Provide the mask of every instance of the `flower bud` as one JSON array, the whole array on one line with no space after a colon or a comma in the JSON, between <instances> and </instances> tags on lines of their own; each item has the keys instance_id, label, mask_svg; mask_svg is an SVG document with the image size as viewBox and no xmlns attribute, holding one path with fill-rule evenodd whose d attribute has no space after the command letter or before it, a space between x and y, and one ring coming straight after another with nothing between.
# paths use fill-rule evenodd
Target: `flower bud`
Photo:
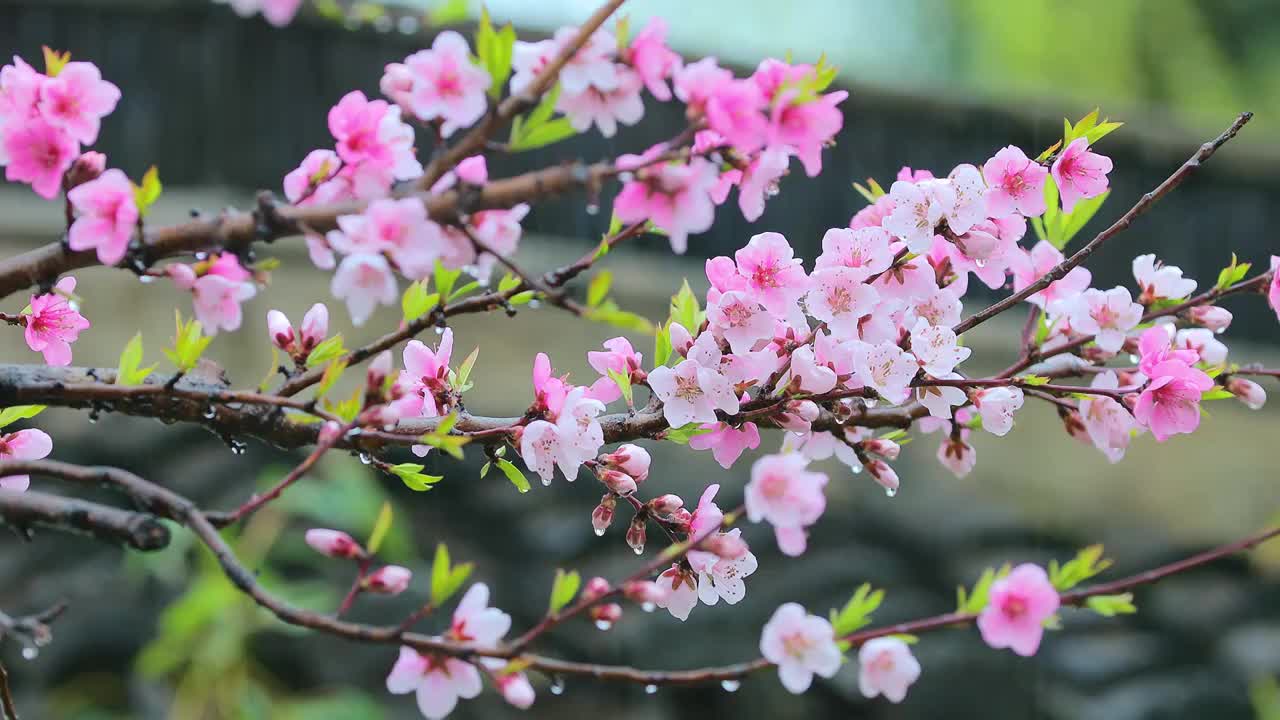
<instances>
[{"instance_id":1,"label":"flower bud","mask_svg":"<svg viewBox=\"0 0 1280 720\"><path fill-rule=\"evenodd\" d=\"M273 309L267 312L267 324L270 339L276 347L286 352L292 352L295 339L294 330L287 316L281 311Z\"/></svg>"},{"instance_id":2,"label":"flower bud","mask_svg":"<svg viewBox=\"0 0 1280 720\"><path fill-rule=\"evenodd\" d=\"M875 458L867 462L865 466L875 481L885 489L886 494L891 497L897 494L899 486L899 479L895 471L886 463L882 460Z\"/></svg>"},{"instance_id":3,"label":"flower bud","mask_svg":"<svg viewBox=\"0 0 1280 720\"><path fill-rule=\"evenodd\" d=\"M380 594L396 595L406 590L412 577L412 573L409 569L395 565L387 565L377 570L366 578L364 582L364 587L367 591Z\"/></svg>"},{"instance_id":4,"label":"flower bud","mask_svg":"<svg viewBox=\"0 0 1280 720\"><path fill-rule=\"evenodd\" d=\"M194 285L197 279L197 275L191 266L181 263L168 264L164 269L165 272L179 289L190 290Z\"/></svg>"},{"instance_id":5,"label":"flower bud","mask_svg":"<svg viewBox=\"0 0 1280 720\"><path fill-rule=\"evenodd\" d=\"M1191 321L1216 333L1224 332L1233 320L1232 313L1224 308L1213 306L1196 306L1189 311L1189 316Z\"/></svg>"},{"instance_id":6,"label":"flower bud","mask_svg":"<svg viewBox=\"0 0 1280 720\"><path fill-rule=\"evenodd\" d=\"M1257 410L1263 407L1267 399L1265 390L1257 383L1241 377L1231 377L1226 384L1226 389L1234 395L1250 409Z\"/></svg>"},{"instance_id":7,"label":"flower bud","mask_svg":"<svg viewBox=\"0 0 1280 720\"><path fill-rule=\"evenodd\" d=\"M649 605L655 605L665 600L668 593L662 586L655 582L638 580L626 583L623 587L624 596L634 602Z\"/></svg>"},{"instance_id":8,"label":"flower bud","mask_svg":"<svg viewBox=\"0 0 1280 720\"><path fill-rule=\"evenodd\" d=\"M329 420L322 424L318 434L318 444L327 446L331 446L337 443L341 436L342 432L342 427L337 421Z\"/></svg>"},{"instance_id":9,"label":"flower bud","mask_svg":"<svg viewBox=\"0 0 1280 720\"><path fill-rule=\"evenodd\" d=\"M621 496L626 496L636 492L637 488L635 480L630 476L625 473L616 470L604 469L597 472L598 477L607 488L614 493Z\"/></svg>"},{"instance_id":10,"label":"flower bud","mask_svg":"<svg viewBox=\"0 0 1280 720\"><path fill-rule=\"evenodd\" d=\"M383 95L407 108L412 90L414 77L413 72L406 65L399 63L390 63L385 66L384 74L380 80L380 89Z\"/></svg>"},{"instance_id":11,"label":"flower bud","mask_svg":"<svg viewBox=\"0 0 1280 720\"><path fill-rule=\"evenodd\" d=\"M388 350L378 354L370 363L367 368L366 381L366 387L370 392L379 393L392 368L392 353Z\"/></svg>"},{"instance_id":12,"label":"flower bud","mask_svg":"<svg viewBox=\"0 0 1280 720\"><path fill-rule=\"evenodd\" d=\"M900 445L892 440L877 438L873 438L863 441L863 447L866 452L878 455L889 461L893 461L898 458L900 451Z\"/></svg>"},{"instance_id":13,"label":"flower bud","mask_svg":"<svg viewBox=\"0 0 1280 720\"><path fill-rule=\"evenodd\" d=\"M98 178L106 169L107 159L105 155L99 152L90 151L82 154L76 159L65 175L65 189L69 190Z\"/></svg>"},{"instance_id":14,"label":"flower bud","mask_svg":"<svg viewBox=\"0 0 1280 720\"><path fill-rule=\"evenodd\" d=\"M681 508L671 514L667 520L670 525L687 530L692 521L692 514L687 508Z\"/></svg>"},{"instance_id":15,"label":"flower bud","mask_svg":"<svg viewBox=\"0 0 1280 720\"><path fill-rule=\"evenodd\" d=\"M493 675L495 683L506 702L511 705L520 709L527 709L532 706L535 699L535 692L525 672L513 672L503 673L499 672Z\"/></svg>"},{"instance_id":16,"label":"flower bud","mask_svg":"<svg viewBox=\"0 0 1280 720\"><path fill-rule=\"evenodd\" d=\"M590 615L595 622L598 629L605 631L609 629L621 618L623 611L621 606L616 603L608 603L590 608Z\"/></svg>"},{"instance_id":17,"label":"flower bud","mask_svg":"<svg viewBox=\"0 0 1280 720\"><path fill-rule=\"evenodd\" d=\"M605 463L618 469L635 479L637 483L643 482L648 477L651 461L649 453L642 447L632 444L622 444L614 452L601 457Z\"/></svg>"},{"instance_id":18,"label":"flower bud","mask_svg":"<svg viewBox=\"0 0 1280 720\"><path fill-rule=\"evenodd\" d=\"M324 340L327 334L329 317L327 307L322 303L316 303L307 311L300 326L301 340L301 348L303 352L308 353L317 345Z\"/></svg>"},{"instance_id":19,"label":"flower bud","mask_svg":"<svg viewBox=\"0 0 1280 720\"><path fill-rule=\"evenodd\" d=\"M612 588L609 582L603 577L596 576L588 580L582 591L585 599L592 600L596 599L610 592Z\"/></svg>"},{"instance_id":20,"label":"flower bud","mask_svg":"<svg viewBox=\"0 0 1280 720\"><path fill-rule=\"evenodd\" d=\"M306 543L316 551L329 557L344 558L359 558L365 555L363 548L348 534L340 531L329 529L316 528L307 530L304 537Z\"/></svg>"},{"instance_id":21,"label":"flower bud","mask_svg":"<svg viewBox=\"0 0 1280 720\"><path fill-rule=\"evenodd\" d=\"M682 356L686 356L693 343L693 339L689 330L679 323L672 322L669 328L670 339L673 350Z\"/></svg>"},{"instance_id":22,"label":"flower bud","mask_svg":"<svg viewBox=\"0 0 1280 720\"><path fill-rule=\"evenodd\" d=\"M597 536L602 536L610 525L613 519L616 506L617 496L611 493L604 495L598 506L593 510L591 518L594 531Z\"/></svg>"},{"instance_id":23,"label":"flower bud","mask_svg":"<svg viewBox=\"0 0 1280 720\"><path fill-rule=\"evenodd\" d=\"M712 553L725 560L736 560L745 556L749 552L749 547L739 534L717 533L703 541L703 548L707 551Z\"/></svg>"},{"instance_id":24,"label":"flower bud","mask_svg":"<svg viewBox=\"0 0 1280 720\"><path fill-rule=\"evenodd\" d=\"M682 499L678 496L673 494L665 494L654 499L649 502L649 506L652 513L656 516L662 519L669 519L676 513L683 508L684 504Z\"/></svg>"},{"instance_id":25,"label":"flower bud","mask_svg":"<svg viewBox=\"0 0 1280 720\"><path fill-rule=\"evenodd\" d=\"M643 516L638 514L634 516L626 533L625 539L629 547L638 555L643 553L644 547L646 541L647 521Z\"/></svg>"}]
</instances>

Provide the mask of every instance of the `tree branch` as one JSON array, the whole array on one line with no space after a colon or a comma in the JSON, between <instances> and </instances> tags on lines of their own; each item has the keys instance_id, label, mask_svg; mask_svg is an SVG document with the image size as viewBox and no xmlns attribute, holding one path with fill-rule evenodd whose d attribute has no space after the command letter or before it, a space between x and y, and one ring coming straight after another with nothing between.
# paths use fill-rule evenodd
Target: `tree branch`
<instances>
[{"instance_id":1,"label":"tree branch","mask_svg":"<svg viewBox=\"0 0 1280 720\"><path fill-rule=\"evenodd\" d=\"M112 544L123 544L141 551L159 550L169 546L170 536L168 529L152 517L144 514L126 511L86 501L31 491L26 492L0 491L0 520L13 528L25 537L34 526L60 531L86 534Z\"/></svg>"}]
</instances>

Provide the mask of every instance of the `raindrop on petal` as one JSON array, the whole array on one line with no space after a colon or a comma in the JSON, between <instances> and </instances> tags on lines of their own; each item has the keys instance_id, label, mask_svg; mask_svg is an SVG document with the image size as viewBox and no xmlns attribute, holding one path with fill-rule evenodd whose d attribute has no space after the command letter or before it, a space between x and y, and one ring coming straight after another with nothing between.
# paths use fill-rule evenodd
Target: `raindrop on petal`
<instances>
[{"instance_id":1,"label":"raindrop on petal","mask_svg":"<svg viewBox=\"0 0 1280 720\"><path fill-rule=\"evenodd\" d=\"M737 691L741 685L741 681L734 679L726 679L721 682L721 687L727 692L732 693Z\"/></svg>"}]
</instances>

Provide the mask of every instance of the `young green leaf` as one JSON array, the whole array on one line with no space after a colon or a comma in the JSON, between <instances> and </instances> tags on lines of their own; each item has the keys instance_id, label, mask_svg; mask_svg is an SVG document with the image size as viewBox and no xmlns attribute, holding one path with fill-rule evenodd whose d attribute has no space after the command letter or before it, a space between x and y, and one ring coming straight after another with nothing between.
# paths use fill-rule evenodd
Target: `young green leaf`
<instances>
[{"instance_id":1,"label":"young green leaf","mask_svg":"<svg viewBox=\"0 0 1280 720\"><path fill-rule=\"evenodd\" d=\"M315 393L316 397L324 397L343 374L348 365L347 359L337 359L327 365L317 386Z\"/></svg>"},{"instance_id":2,"label":"young green leaf","mask_svg":"<svg viewBox=\"0 0 1280 720\"><path fill-rule=\"evenodd\" d=\"M180 371L185 372L193 370L204 351L212 340L212 336L203 336L201 323L194 318L184 323L180 311L175 310L175 322L176 326L173 347L162 349L166 356Z\"/></svg>"},{"instance_id":3,"label":"young green leaf","mask_svg":"<svg viewBox=\"0 0 1280 720\"><path fill-rule=\"evenodd\" d=\"M129 386L141 384L155 369L156 364L143 368L139 368L143 354L142 335L138 332L126 345L119 358L115 384L123 386Z\"/></svg>"},{"instance_id":4,"label":"young green leaf","mask_svg":"<svg viewBox=\"0 0 1280 720\"><path fill-rule=\"evenodd\" d=\"M469 576L473 568L472 563L466 563L455 566L451 566L449 553L446 545L442 543L438 545L432 568L430 597L432 605L440 606L459 589Z\"/></svg>"},{"instance_id":5,"label":"young green leaf","mask_svg":"<svg viewBox=\"0 0 1280 720\"><path fill-rule=\"evenodd\" d=\"M412 322L425 315L438 305L441 297L439 293L428 293L425 281L417 281L409 285L402 296L401 302L403 318L406 323Z\"/></svg>"},{"instance_id":6,"label":"young green leaf","mask_svg":"<svg viewBox=\"0 0 1280 720\"><path fill-rule=\"evenodd\" d=\"M133 185L135 204L140 215L146 217L151 207L161 195L162 189L157 167L153 165L144 174L141 185Z\"/></svg>"},{"instance_id":7,"label":"young green leaf","mask_svg":"<svg viewBox=\"0 0 1280 720\"><path fill-rule=\"evenodd\" d=\"M550 599L549 614L554 615L570 603L577 594L581 581L580 575L576 570L567 572L558 568L555 575Z\"/></svg>"},{"instance_id":8,"label":"young green leaf","mask_svg":"<svg viewBox=\"0 0 1280 720\"><path fill-rule=\"evenodd\" d=\"M663 435L663 439L682 444L688 444L690 438L711 432L711 429L705 429L697 423L690 423L679 428L673 428L666 431Z\"/></svg>"},{"instance_id":9,"label":"young green leaf","mask_svg":"<svg viewBox=\"0 0 1280 720\"><path fill-rule=\"evenodd\" d=\"M672 348L670 338L670 326L669 323L661 327L655 335L655 349L653 359L655 368L665 365L672 354Z\"/></svg>"},{"instance_id":10,"label":"young green leaf","mask_svg":"<svg viewBox=\"0 0 1280 720\"><path fill-rule=\"evenodd\" d=\"M366 548L371 555L376 553L385 539L393 524L393 510L390 503L384 501L381 507L370 535L366 544Z\"/></svg>"},{"instance_id":11,"label":"young green leaf","mask_svg":"<svg viewBox=\"0 0 1280 720\"><path fill-rule=\"evenodd\" d=\"M505 459L499 458L497 464L499 468L520 493L527 493L530 489L530 484L523 472L511 462Z\"/></svg>"},{"instance_id":12,"label":"young green leaf","mask_svg":"<svg viewBox=\"0 0 1280 720\"><path fill-rule=\"evenodd\" d=\"M850 599L840 611L831 610L829 616L837 637L847 635L871 623L871 615L882 603L885 593L884 589L873 589L870 583L865 583L858 588Z\"/></svg>"},{"instance_id":13,"label":"young green leaf","mask_svg":"<svg viewBox=\"0 0 1280 720\"><path fill-rule=\"evenodd\" d=\"M342 334L337 334L319 343L309 354L305 362L306 368L313 368L340 357L346 353Z\"/></svg>"},{"instance_id":14,"label":"young green leaf","mask_svg":"<svg viewBox=\"0 0 1280 720\"><path fill-rule=\"evenodd\" d=\"M1077 553L1076 557L1059 567L1056 560L1050 562L1048 567L1050 580L1054 587L1060 591L1069 589L1099 574L1107 569L1112 565L1112 561L1103 557L1104 547L1100 544L1095 544L1082 549Z\"/></svg>"},{"instance_id":15,"label":"young green leaf","mask_svg":"<svg viewBox=\"0 0 1280 720\"><path fill-rule=\"evenodd\" d=\"M462 271L457 269L448 269L438 259L435 264L434 275L436 290L441 297L445 298L449 297Z\"/></svg>"},{"instance_id":16,"label":"young green leaf","mask_svg":"<svg viewBox=\"0 0 1280 720\"><path fill-rule=\"evenodd\" d=\"M652 322L642 316L632 312L623 310L611 299L596 307L589 308L585 316L594 321L608 324L626 330L647 334L655 333L656 329Z\"/></svg>"},{"instance_id":17,"label":"young green leaf","mask_svg":"<svg viewBox=\"0 0 1280 720\"><path fill-rule=\"evenodd\" d=\"M458 393L464 393L474 385L469 382L469 377L477 360L480 348L477 346L467 357L460 366L453 380L453 384Z\"/></svg>"},{"instance_id":18,"label":"young green leaf","mask_svg":"<svg viewBox=\"0 0 1280 720\"><path fill-rule=\"evenodd\" d=\"M1101 595L1090 597L1086 600L1087 607L1102 616L1111 617L1122 614L1132 614L1137 612L1137 607L1132 603L1133 597L1131 592L1114 595Z\"/></svg>"},{"instance_id":19,"label":"young green leaf","mask_svg":"<svg viewBox=\"0 0 1280 720\"><path fill-rule=\"evenodd\" d=\"M435 476L422 473L424 465L413 463L402 463L389 467L390 471L402 480L405 485L415 491L426 491L431 489L431 485L442 480L444 476Z\"/></svg>"},{"instance_id":20,"label":"young green leaf","mask_svg":"<svg viewBox=\"0 0 1280 720\"><path fill-rule=\"evenodd\" d=\"M705 317L697 297L691 289L686 278L680 290L676 295L672 296L670 310L670 319L682 325L692 334L696 334L700 328Z\"/></svg>"},{"instance_id":21,"label":"young green leaf","mask_svg":"<svg viewBox=\"0 0 1280 720\"><path fill-rule=\"evenodd\" d=\"M607 370L608 377L616 383L629 408L634 406L632 386L630 379L631 374L612 370Z\"/></svg>"},{"instance_id":22,"label":"young green leaf","mask_svg":"<svg viewBox=\"0 0 1280 720\"><path fill-rule=\"evenodd\" d=\"M521 285L522 281L517 277L511 273L507 272L502 278L497 285L497 291L504 294L510 291Z\"/></svg>"},{"instance_id":23,"label":"young green leaf","mask_svg":"<svg viewBox=\"0 0 1280 720\"><path fill-rule=\"evenodd\" d=\"M1110 189L1097 196L1078 201L1071 212L1059 216L1058 229L1058 236L1053 243L1061 251L1070 241L1087 223L1096 213L1109 196Z\"/></svg>"},{"instance_id":24,"label":"young green leaf","mask_svg":"<svg viewBox=\"0 0 1280 720\"><path fill-rule=\"evenodd\" d=\"M29 419L36 416L47 407L43 405L24 405L22 406L13 406L0 410L0 428L3 428L11 424L20 420Z\"/></svg>"},{"instance_id":25,"label":"young green leaf","mask_svg":"<svg viewBox=\"0 0 1280 720\"><path fill-rule=\"evenodd\" d=\"M964 586L957 586L957 613L977 614L982 611L988 603L991 585L997 580L1007 576L1011 571L1011 566L1007 564L998 570L990 568L986 569L971 591L966 593Z\"/></svg>"},{"instance_id":26,"label":"young green leaf","mask_svg":"<svg viewBox=\"0 0 1280 720\"><path fill-rule=\"evenodd\" d=\"M607 296L611 286L613 278L612 272L604 270L594 276L588 286L587 293L587 302L588 306L594 308L600 305L604 301Z\"/></svg>"},{"instance_id":27,"label":"young green leaf","mask_svg":"<svg viewBox=\"0 0 1280 720\"><path fill-rule=\"evenodd\" d=\"M492 83L488 91L491 98L495 100L499 99L511 71L513 48L516 38L515 30L509 23L500 30L494 29L487 9L482 6L480 20L476 35L476 43L479 63L490 75Z\"/></svg>"}]
</instances>

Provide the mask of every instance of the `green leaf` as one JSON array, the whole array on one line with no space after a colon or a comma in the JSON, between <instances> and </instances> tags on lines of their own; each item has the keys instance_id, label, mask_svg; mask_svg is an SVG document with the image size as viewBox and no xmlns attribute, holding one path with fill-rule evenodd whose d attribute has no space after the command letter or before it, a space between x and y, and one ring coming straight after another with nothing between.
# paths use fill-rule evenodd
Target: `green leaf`
<instances>
[{"instance_id":1,"label":"green leaf","mask_svg":"<svg viewBox=\"0 0 1280 720\"><path fill-rule=\"evenodd\" d=\"M348 398L335 403L325 397L324 404L327 410L344 422L349 423L353 422L359 414L363 405L363 388L356 387ZM341 363L345 367L345 361L335 361L329 368ZM317 389L317 397L321 396Z\"/></svg>"},{"instance_id":2,"label":"green leaf","mask_svg":"<svg viewBox=\"0 0 1280 720\"><path fill-rule=\"evenodd\" d=\"M366 549L370 555L376 554L385 539L393 524L393 510L390 502L384 501L378 515L366 544Z\"/></svg>"},{"instance_id":3,"label":"green leaf","mask_svg":"<svg viewBox=\"0 0 1280 720\"><path fill-rule=\"evenodd\" d=\"M527 290L512 296L508 301L510 305L515 306L527 304L537 296L537 291L531 290Z\"/></svg>"},{"instance_id":4,"label":"green leaf","mask_svg":"<svg viewBox=\"0 0 1280 720\"><path fill-rule=\"evenodd\" d=\"M499 282L497 288L499 293L506 293L520 286L522 281L517 277L508 271Z\"/></svg>"},{"instance_id":5,"label":"green leaf","mask_svg":"<svg viewBox=\"0 0 1280 720\"><path fill-rule=\"evenodd\" d=\"M454 300L464 296L481 286L478 281L471 281L453 291L447 298L447 302L451 302Z\"/></svg>"},{"instance_id":6,"label":"green leaf","mask_svg":"<svg viewBox=\"0 0 1280 720\"><path fill-rule=\"evenodd\" d=\"M550 599L549 614L554 615L570 603L577 594L581 581L580 575L576 570L567 572L562 569L557 569L555 575Z\"/></svg>"},{"instance_id":7,"label":"green leaf","mask_svg":"<svg viewBox=\"0 0 1280 720\"><path fill-rule=\"evenodd\" d=\"M438 545L432 569L431 584L431 603L435 606L440 606L459 589L469 576L473 568L472 563L466 563L455 566L451 566L449 553L446 545L442 543Z\"/></svg>"},{"instance_id":8,"label":"green leaf","mask_svg":"<svg viewBox=\"0 0 1280 720\"><path fill-rule=\"evenodd\" d=\"M837 637L848 635L871 623L871 615L882 603L885 593L884 589L873 589L870 583L863 583L839 612L834 609L830 610L830 621Z\"/></svg>"},{"instance_id":9,"label":"green leaf","mask_svg":"<svg viewBox=\"0 0 1280 720\"><path fill-rule=\"evenodd\" d=\"M986 569L971 591L966 593L964 586L957 587L957 613L977 614L987 605L991 586L995 581L1008 575L1011 570L1011 566L1007 564L998 570L990 568Z\"/></svg>"},{"instance_id":10,"label":"green leaf","mask_svg":"<svg viewBox=\"0 0 1280 720\"><path fill-rule=\"evenodd\" d=\"M430 25L437 27L449 25L456 25L464 22L468 19L470 12L470 0L444 0L431 9L428 16Z\"/></svg>"},{"instance_id":11,"label":"green leaf","mask_svg":"<svg viewBox=\"0 0 1280 720\"><path fill-rule=\"evenodd\" d=\"M43 405L24 405L22 406L13 406L0 410L0 428L3 428L11 424L20 420L29 419L34 417L47 408Z\"/></svg>"},{"instance_id":12,"label":"green leaf","mask_svg":"<svg viewBox=\"0 0 1280 720\"><path fill-rule=\"evenodd\" d=\"M1047 384L1050 382L1050 378L1032 374L1015 377L1015 380L1020 383L1033 386L1039 386Z\"/></svg>"},{"instance_id":13,"label":"green leaf","mask_svg":"<svg viewBox=\"0 0 1280 720\"><path fill-rule=\"evenodd\" d=\"M143 368L139 368L143 354L142 335L138 332L126 345L119 358L115 385L129 386L141 384L155 369L156 364Z\"/></svg>"},{"instance_id":14,"label":"green leaf","mask_svg":"<svg viewBox=\"0 0 1280 720\"><path fill-rule=\"evenodd\" d=\"M424 465L413 463L402 463L390 467L389 470L403 481L406 486L415 491L426 491L431 489L431 485L442 480L444 476L435 476L422 473Z\"/></svg>"},{"instance_id":15,"label":"green leaf","mask_svg":"<svg viewBox=\"0 0 1280 720\"><path fill-rule=\"evenodd\" d=\"M324 397L343 374L348 365L348 361L344 358L340 358L331 362L326 366L324 371L315 391L315 397Z\"/></svg>"},{"instance_id":16,"label":"green leaf","mask_svg":"<svg viewBox=\"0 0 1280 720\"><path fill-rule=\"evenodd\" d=\"M607 375L618 387L628 406L630 407L634 406L632 385L630 378L630 373L626 373L612 370L608 370Z\"/></svg>"},{"instance_id":17,"label":"green leaf","mask_svg":"<svg viewBox=\"0 0 1280 720\"><path fill-rule=\"evenodd\" d=\"M617 47L617 51L620 56L624 56L630 42L630 19L629 15L622 15L616 20L614 32L616 39Z\"/></svg>"},{"instance_id":18,"label":"green leaf","mask_svg":"<svg viewBox=\"0 0 1280 720\"><path fill-rule=\"evenodd\" d=\"M435 264L434 274L434 278L436 289L440 296L445 298L449 297L456 282L461 275L462 270L449 269L444 266L438 259Z\"/></svg>"},{"instance_id":19,"label":"green leaf","mask_svg":"<svg viewBox=\"0 0 1280 720\"><path fill-rule=\"evenodd\" d=\"M1236 255L1233 252L1231 263L1220 271L1215 288L1219 290L1225 290L1244 279L1251 267L1251 263L1239 263Z\"/></svg>"},{"instance_id":20,"label":"green leaf","mask_svg":"<svg viewBox=\"0 0 1280 720\"><path fill-rule=\"evenodd\" d=\"M711 430L702 428L700 424L696 423L690 423L680 428L673 428L666 431L663 435L663 439L682 444L688 444L690 438L711 432Z\"/></svg>"},{"instance_id":21,"label":"green leaf","mask_svg":"<svg viewBox=\"0 0 1280 720\"><path fill-rule=\"evenodd\" d=\"M1044 162L1056 152L1063 144L1061 140L1059 140L1046 149L1036 158L1036 162Z\"/></svg>"},{"instance_id":22,"label":"green leaf","mask_svg":"<svg viewBox=\"0 0 1280 720\"><path fill-rule=\"evenodd\" d=\"M1216 387L1202 393L1201 400L1203 401L1227 399L1231 399L1235 397L1232 393L1220 387Z\"/></svg>"},{"instance_id":23,"label":"green leaf","mask_svg":"<svg viewBox=\"0 0 1280 720\"><path fill-rule=\"evenodd\" d=\"M589 284L587 292L587 302L588 306L593 308L598 306L604 301L607 296L611 286L613 278L612 271L604 270L594 276Z\"/></svg>"},{"instance_id":24,"label":"green leaf","mask_svg":"<svg viewBox=\"0 0 1280 720\"><path fill-rule=\"evenodd\" d=\"M439 303L441 295L437 293L428 293L425 281L419 281L410 284L402 296L401 302L403 318L406 323L412 322L425 315L436 307Z\"/></svg>"},{"instance_id":25,"label":"green leaf","mask_svg":"<svg viewBox=\"0 0 1280 720\"><path fill-rule=\"evenodd\" d=\"M1112 565L1112 561L1103 557L1104 547L1100 544L1095 544L1081 549L1074 558L1060 567L1056 561L1051 561L1048 569L1051 582L1058 591L1065 591L1103 572Z\"/></svg>"},{"instance_id":26,"label":"green leaf","mask_svg":"<svg viewBox=\"0 0 1280 720\"><path fill-rule=\"evenodd\" d=\"M1063 249L1097 212L1110 194L1110 189L1097 196L1078 201L1071 212L1063 215L1059 222L1059 235L1054 244L1059 250Z\"/></svg>"},{"instance_id":27,"label":"green leaf","mask_svg":"<svg viewBox=\"0 0 1280 720\"><path fill-rule=\"evenodd\" d=\"M527 493L530 489L530 484L522 471L512 463L506 459L498 458L497 463L499 468L520 493Z\"/></svg>"},{"instance_id":28,"label":"green leaf","mask_svg":"<svg viewBox=\"0 0 1280 720\"><path fill-rule=\"evenodd\" d=\"M1103 137L1124 125L1124 122L1102 122L1084 134L1088 142L1091 146Z\"/></svg>"},{"instance_id":29,"label":"green leaf","mask_svg":"<svg viewBox=\"0 0 1280 720\"><path fill-rule=\"evenodd\" d=\"M672 297L670 307L670 319L682 325L692 334L697 334L706 315L701 309L698 298L692 291L686 278L677 294Z\"/></svg>"},{"instance_id":30,"label":"green leaf","mask_svg":"<svg viewBox=\"0 0 1280 720\"><path fill-rule=\"evenodd\" d=\"M866 186L856 182L852 183L854 188L869 203L874 204L878 199L886 194L882 186L873 178L868 177Z\"/></svg>"},{"instance_id":31,"label":"green leaf","mask_svg":"<svg viewBox=\"0 0 1280 720\"><path fill-rule=\"evenodd\" d=\"M463 393L472 388L473 384L469 382L469 377L477 360L480 348L476 347L467 357L460 366L452 382L454 387L458 393Z\"/></svg>"},{"instance_id":32,"label":"green leaf","mask_svg":"<svg viewBox=\"0 0 1280 720\"><path fill-rule=\"evenodd\" d=\"M500 30L495 31L487 9L482 6L479 24L476 35L476 44L479 63L489 74L492 81L488 93L493 100L499 99L511 71L513 47L516 40L516 33L510 22Z\"/></svg>"},{"instance_id":33,"label":"green leaf","mask_svg":"<svg viewBox=\"0 0 1280 720\"><path fill-rule=\"evenodd\" d=\"M654 368L665 365L672 354L672 347L670 337L670 324L668 323L660 328L655 335Z\"/></svg>"},{"instance_id":34,"label":"green leaf","mask_svg":"<svg viewBox=\"0 0 1280 720\"><path fill-rule=\"evenodd\" d=\"M594 321L609 324L622 329L648 334L656 333L656 329L652 322L638 314L623 310L612 300L606 300L600 306L589 308L586 317Z\"/></svg>"},{"instance_id":35,"label":"green leaf","mask_svg":"<svg viewBox=\"0 0 1280 720\"><path fill-rule=\"evenodd\" d=\"M531 128L527 125L524 126L521 136L509 145L511 151L520 151L537 149L563 140L572 137L578 133L567 117L559 117Z\"/></svg>"},{"instance_id":36,"label":"green leaf","mask_svg":"<svg viewBox=\"0 0 1280 720\"><path fill-rule=\"evenodd\" d=\"M1105 617L1112 617L1122 614L1132 614L1137 612L1137 607L1132 603L1133 597L1131 592L1113 595L1100 595L1087 598L1086 603L1089 609Z\"/></svg>"},{"instance_id":37,"label":"green leaf","mask_svg":"<svg viewBox=\"0 0 1280 720\"><path fill-rule=\"evenodd\" d=\"M305 364L306 368L313 368L340 357L346 353L342 334L338 334L326 339L313 348L306 359Z\"/></svg>"},{"instance_id":38,"label":"green leaf","mask_svg":"<svg viewBox=\"0 0 1280 720\"><path fill-rule=\"evenodd\" d=\"M175 327L174 347L162 349L166 356L180 371L185 372L192 370L213 338L202 335L202 324L194 318L184 323L180 311L175 310Z\"/></svg>"},{"instance_id":39,"label":"green leaf","mask_svg":"<svg viewBox=\"0 0 1280 720\"><path fill-rule=\"evenodd\" d=\"M162 185L159 179L157 167L153 165L144 174L141 185L133 185L134 199L139 215L145 217L162 192Z\"/></svg>"}]
</instances>

